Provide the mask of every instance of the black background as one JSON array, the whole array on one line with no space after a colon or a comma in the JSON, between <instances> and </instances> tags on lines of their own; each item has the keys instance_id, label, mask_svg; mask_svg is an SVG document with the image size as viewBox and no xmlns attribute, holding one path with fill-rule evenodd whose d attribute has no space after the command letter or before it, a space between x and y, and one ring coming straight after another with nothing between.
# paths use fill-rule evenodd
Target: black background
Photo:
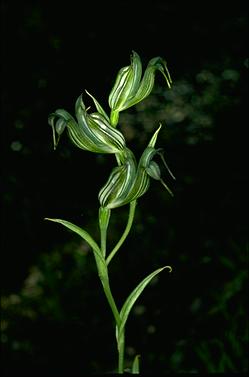
<instances>
[{"instance_id":1,"label":"black background","mask_svg":"<svg viewBox=\"0 0 249 377\"><path fill-rule=\"evenodd\" d=\"M246 287L248 264L247 223L248 135L248 11L246 2L199 2L178 0L148 2L122 1L114 2L1 1L2 97L2 164L3 185L2 208L2 305L1 316L3 321L2 340L3 373L7 376L18 375L81 375L106 372L115 370L116 350L111 314L103 297L91 253L77 237L56 225L44 222L44 217L64 218L88 229L98 238L96 221L98 210L97 194L113 165L111 157L101 157L76 149L64 135L56 152L53 151L51 130L47 122L48 114L60 107L74 113L74 101L86 88L108 109L107 97L118 69L128 64L131 50L138 52L144 65L155 55L166 58L174 83L187 82L199 96L211 95L204 111L212 118L212 127L207 132L196 126L192 132L187 119L179 123L169 122L169 128L162 131L158 142L166 151L166 157L178 180L169 183L175 194L172 200L157 182L152 182L150 191L140 199L133 231L111 267L113 290L119 306L137 282L154 269L165 264L173 265L172 275L164 274L144 292L127 326L127 364L131 361L134 353L142 353L142 373L225 372L246 372L248 333ZM117 240L125 224L126 207L114 211L109 239L112 244ZM130 144L138 156L144 148L150 136L139 123ZM198 84L197 75L204 71L213 73L211 90ZM225 81L223 73L232 71L237 79ZM164 87L163 79L157 75L156 87ZM193 119L199 110L197 101L193 107ZM134 110L126 110L133 116L139 119Z\"/></svg>"}]
</instances>

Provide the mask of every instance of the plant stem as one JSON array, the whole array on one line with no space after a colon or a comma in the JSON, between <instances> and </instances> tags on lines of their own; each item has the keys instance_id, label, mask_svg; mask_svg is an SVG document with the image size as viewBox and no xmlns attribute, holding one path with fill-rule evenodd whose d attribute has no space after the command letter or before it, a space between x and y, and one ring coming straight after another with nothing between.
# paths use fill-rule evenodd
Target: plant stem
<instances>
[{"instance_id":1,"label":"plant stem","mask_svg":"<svg viewBox=\"0 0 249 377\"><path fill-rule=\"evenodd\" d=\"M117 308L116 304L111 291L109 283L108 273L107 271L107 276L101 279L101 281L105 295L110 306L115 320L117 326L119 326L120 322L120 317L119 312Z\"/></svg>"},{"instance_id":2,"label":"plant stem","mask_svg":"<svg viewBox=\"0 0 249 377\"><path fill-rule=\"evenodd\" d=\"M136 204L138 203L134 199L130 204L128 219L126 227L120 239L106 260L106 267L101 269L100 277L104 292L113 314L116 324L116 328L120 328L120 315L118 310L110 288L108 273L108 269L107 267L110 262L123 243L127 237L131 228L134 219ZM99 213L99 220L101 243L101 254L105 259L106 251L106 246L107 232L110 216L110 211L100 206ZM122 329L122 333L121 338L119 334L117 341L118 355L118 373L123 374L124 372L124 361L125 339L125 329Z\"/></svg>"},{"instance_id":3,"label":"plant stem","mask_svg":"<svg viewBox=\"0 0 249 377\"><path fill-rule=\"evenodd\" d=\"M124 359L125 341L125 331L123 328L122 335L122 336L119 342L118 349L119 354L118 365L118 373L123 374L124 370Z\"/></svg>"},{"instance_id":4,"label":"plant stem","mask_svg":"<svg viewBox=\"0 0 249 377\"><path fill-rule=\"evenodd\" d=\"M107 228L108 228L111 211L112 210L102 207L100 207L99 210L99 223L101 239L101 252L104 258L105 258L106 252L106 246Z\"/></svg>"},{"instance_id":5,"label":"plant stem","mask_svg":"<svg viewBox=\"0 0 249 377\"><path fill-rule=\"evenodd\" d=\"M118 123L119 117L119 112L117 111L111 110L110 118L110 122L113 127L116 127Z\"/></svg>"},{"instance_id":6,"label":"plant stem","mask_svg":"<svg viewBox=\"0 0 249 377\"><path fill-rule=\"evenodd\" d=\"M107 267L110 262L125 240L127 237L131 228L134 218L137 201L135 200L131 202L130 203L130 208L129 212L128 221L125 229L120 239L116 245L107 258L106 261Z\"/></svg>"},{"instance_id":7,"label":"plant stem","mask_svg":"<svg viewBox=\"0 0 249 377\"><path fill-rule=\"evenodd\" d=\"M114 299L110 288L108 272L107 263L105 263L105 266L100 265L96 259L99 275L103 288L104 292L113 314L115 321L117 330L120 326L120 315ZM100 207L99 212L99 220L101 243L101 253L105 258L106 250L106 244L107 232L110 216L110 210L107 211L105 208ZM118 358L118 373L123 374L124 370L124 329L123 331L121 341L119 343L117 338Z\"/></svg>"}]
</instances>

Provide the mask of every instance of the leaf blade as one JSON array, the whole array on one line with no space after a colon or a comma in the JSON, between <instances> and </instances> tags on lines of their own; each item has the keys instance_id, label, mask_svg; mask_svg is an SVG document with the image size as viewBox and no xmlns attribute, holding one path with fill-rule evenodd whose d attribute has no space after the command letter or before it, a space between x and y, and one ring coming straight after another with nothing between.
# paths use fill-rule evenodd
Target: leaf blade
<instances>
[{"instance_id":1,"label":"leaf blade","mask_svg":"<svg viewBox=\"0 0 249 377\"><path fill-rule=\"evenodd\" d=\"M131 370L132 375L133 374L139 374L139 361L140 355L136 355L133 362Z\"/></svg>"},{"instance_id":2,"label":"leaf blade","mask_svg":"<svg viewBox=\"0 0 249 377\"><path fill-rule=\"evenodd\" d=\"M97 244L87 231L86 231L78 226L68 221L60 219L50 218L45 218L45 220L58 223L64 226L77 234L83 238L92 248L96 256L105 264L105 261Z\"/></svg>"},{"instance_id":3,"label":"leaf blade","mask_svg":"<svg viewBox=\"0 0 249 377\"><path fill-rule=\"evenodd\" d=\"M130 312L134 304L145 288L155 276L165 269L169 268L171 273L172 268L169 266L165 266L163 267L158 269L153 272L142 280L131 293L128 297L123 305L121 310L120 313L120 325L118 329L119 336L121 334L124 329L127 320Z\"/></svg>"}]
</instances>

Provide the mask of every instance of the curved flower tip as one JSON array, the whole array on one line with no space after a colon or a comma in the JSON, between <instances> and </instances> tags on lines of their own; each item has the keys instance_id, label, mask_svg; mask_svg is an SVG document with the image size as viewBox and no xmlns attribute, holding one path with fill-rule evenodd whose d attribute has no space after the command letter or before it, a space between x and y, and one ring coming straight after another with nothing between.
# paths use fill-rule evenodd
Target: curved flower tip
<instances>
[{"instance_id":1,"label":"curved flower tip","mask_svg":"<svg viewBox=\"0 0 249 377\"><path fill-rule=\"evenodd\" d=\"M70 139L76 146L82 149L97 153L121 154L125 146L125 140L122 133L111 126L108 116L95 98L87 92L87 93L93 100L98 111L91 114L88 113L89 107L87 110L81 96L79 96L75 105L75 110L77 121L66 111L62 109L57 110L49 116L48 123L52 126L54 150L58 144L61 135L66 128L67 128Z\"/></svg>"},{"instance_id":2,"label":"curved flower tip","mask_svg":"<svg viewBox=\"0 0 249 377\"><path fill-rule=\"evenodd\" d=\"M111 209L122 206L135 200L144 194L148 190L150 182L150 178L160 181L172 197L173 193L162 179L160 169L157 163L153 159L156 154L162 155L162 150L154 148L161 125L155 132L147 147L140 158L138 166L136 166L135 158L132 152L127 148L125 148L122 154L122 158L121 165L113 169L107 183L102 188L99 193L99 199L101 206Z\"/></svg>"},{"instance_id":3,"label":"curved flower tip","mask_svg":"<svg viewBox=\"0 0 249 377\"><path fill-rule=\"evenodd\" d=\"M158 135L158 134L162 126L161 122L158 128L154 133L148 145L150 147L154 147L156 143Z\"/></svg>"},{"instance_id":4,"label":"curved flower tip","mask_svg":"<svg viewBox=\"0 0 249 377\"><path fill-rule=\"evenodd\" d=\"M140 56L133 50L131 57L131 64L120 69L118 73L113 87L109 96L109 105L113 113L117 113L130 107L140 102L150 94L154 86L155 74L157 70L162 73L169 89L171 86L172 80L165 60L160 57L156 57L150 60L145 71L142 80L142 66Z\"/></svg>"},{"instance_id":5,"label":"curved flower tip","mask_svg":"<svg viewBox=\"0 0 249 377\"><path fill-rule=\"evenodd\" d=\"M97 112L99 112L109 123L110 121L110 120L108 116L102 107L99 103L95 98L93 95L91 95L85 88L85 91L87 94L93 101L97 110Z\"/></svg>"},{"instance_id":6,"label":"curved flower tip","mask_svg":"<svg viewBox=\"0 0 249 377\"><path fill-rule=\"evenodd\" d=\"M59 142L61 134L63 133L68 124L68 122L74 120L68 112L62 109L57 109L55 112L50 114L48 118L48 122L50 126L51 124L53 135L53 140L54 150L55 150ZM56 141L56 137L57 135L57 139Z\"/></svg>"}]
</instances>

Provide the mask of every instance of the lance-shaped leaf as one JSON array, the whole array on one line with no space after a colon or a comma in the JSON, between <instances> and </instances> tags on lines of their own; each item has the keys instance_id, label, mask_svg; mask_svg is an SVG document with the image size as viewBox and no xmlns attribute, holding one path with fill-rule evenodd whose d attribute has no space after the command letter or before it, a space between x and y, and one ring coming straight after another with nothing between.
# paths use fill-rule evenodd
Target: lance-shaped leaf
<instances>
[{"instance_id":1,"label":"lance-shaped leaf","mask_svg":"<svg viewBox=\"0 0 249 377\"><path fill-rule=\"evenodd\" d=\"M132 374L137 374L141 373L139 371L139 363L140 355L136 355L133 361L131 371Z\"/></svg>"},{"instance_id":2,"label":"lance-shaped leaf","mask_svg":"<svg viewBox=\"0 0 249 377\"><path fill-rule=\"evenodd\" d=\"M65 220L53 218L45 218L45 220L46 220L58 223L64 226L80 236L81 237L90 245L93 251L95 258L98 270L99 276L105 276L106 267L106 263L104 258L101 253L101 251L98 245L90 235L88 232L74 224Z\"/></svg>"},{"instance_id":3,"label":"lance-shaped leaf","mask_svg":"<svg viewBox=\"0 0 249 377\"><path fill-rule=\"evenodd\" d=\"M168 268L171 273L172 269L170 266L166 266L156 270L149 275L138 284L138 285L127 298L120 312L120 324L117 328L117 340L119 343L119 339L122 339L122 333L124 330L126 323L127 320L131 310L133 307L136 301L139 297L145 288L155 276L165 269Z\"/></svg>"},{"instance_id":4,"label":"lance-shaped leaf","mask_svg":"<svg viewBox=\"0 0 249 377\"><path fill-rule=\"evenodd\" d=\"M113 88L112 89L109 96L109 105L113 113L117 113L134 105L146 98L152 91L154 84L156 71L161 72L165 79L168 87L170 88L172 81L165 60L160 57L156 57L150 60L145 71L142 79L141 80L142 68L141 61L139 55L133 51L133 55L131 57L131 64L121 69L118 74Z\"/></svg>"},{"instance_id":5,"label":"lance-shaped leaf","mask_svg":"<svg viewBox=\"0 0 249 377\"><path fill-rule=\"evenodd\" d=\"M66 111L62 109L57 110L49 116L49 124L52 126L53 132L54 147L56 148L60 136L66 128L67 128L70 139L77 147L96 153L120 153L125 146L125 140L123 134L119 131L112 127L108 121L108 118L104 111L95 99L94 100L95 104L102 113L96 112L88 115L88 113L81 96L76 100L75 109L77 121ZM58 134L58 138L56 141L56 132Z\"/></svg>"}]
</instances>

